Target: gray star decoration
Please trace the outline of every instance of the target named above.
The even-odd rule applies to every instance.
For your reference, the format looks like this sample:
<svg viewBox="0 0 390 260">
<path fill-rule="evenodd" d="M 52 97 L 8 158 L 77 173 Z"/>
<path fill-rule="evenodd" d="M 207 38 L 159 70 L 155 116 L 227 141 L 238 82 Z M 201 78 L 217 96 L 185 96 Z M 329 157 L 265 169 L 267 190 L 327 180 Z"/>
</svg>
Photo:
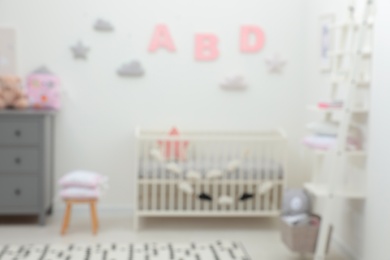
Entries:
<svg viewBox="0 0 390 260">
<path fill-rule="evenodd" d="M 90 48 L 82 43 L 80 40 L 77 44 L 71 47 L 72 53 L 73 51 L 74 58 L 81 59 L 87 59 L 88 51 L 89 53 Z"/>
<path fill-rule="evenodd" d="M 277 55 L 276 55 L 272 58 L 267 58 L 266 60 L 266 64 L 268 68 L 269 73 L 275 74 L 279 74 L 283 73 L 285 65 L 287 64 L 285 60 L 281 58 Z"/>
</svg>

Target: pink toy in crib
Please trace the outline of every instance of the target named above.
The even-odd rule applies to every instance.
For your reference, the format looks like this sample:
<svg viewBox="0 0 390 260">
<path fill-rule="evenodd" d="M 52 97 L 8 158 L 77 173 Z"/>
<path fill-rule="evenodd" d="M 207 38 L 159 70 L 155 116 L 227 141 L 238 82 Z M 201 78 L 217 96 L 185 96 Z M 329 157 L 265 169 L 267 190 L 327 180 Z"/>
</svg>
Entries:
<svg viewBox="0 0 390 260">
<path fill-rule="evenodd" d="M 30 102 L 31 106 L 35 108 L 43 108 L 60 109 L 60 81 L 58 77 L 50 72 L 47 68 L 41 67 L 29 75 L 27 79 L 27 92 Z"/>
</svg>

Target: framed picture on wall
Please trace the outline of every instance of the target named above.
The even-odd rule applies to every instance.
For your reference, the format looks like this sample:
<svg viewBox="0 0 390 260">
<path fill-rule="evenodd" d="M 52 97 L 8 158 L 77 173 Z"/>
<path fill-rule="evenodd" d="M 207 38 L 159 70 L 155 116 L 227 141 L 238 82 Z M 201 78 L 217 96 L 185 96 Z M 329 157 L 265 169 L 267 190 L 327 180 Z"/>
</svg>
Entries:
<svg viewBox="0 0 390 260">
<path fill-rule="evenodd" d="M 15 29 L 12 28 L 0 27 L 0 74 L 12 74 L 17 73 L 16 62 L 16 33 Z"/>
<path fill-rule="evenodd" d="M 322 72 L 330 72 L 332 63 L 332 52 L 333 48 L 334 28 L 333 30 L 335 18 L 334 15 L 328 14 L 320 17 L 320 67 Z"/>
</svg>

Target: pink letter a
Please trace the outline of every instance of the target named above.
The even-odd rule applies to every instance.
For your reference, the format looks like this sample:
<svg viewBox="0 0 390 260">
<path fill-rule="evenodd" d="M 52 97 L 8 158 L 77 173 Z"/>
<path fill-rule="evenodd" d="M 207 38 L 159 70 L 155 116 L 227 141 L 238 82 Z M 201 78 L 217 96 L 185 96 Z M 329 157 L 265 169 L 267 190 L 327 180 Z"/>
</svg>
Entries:
<svg viewBox="0 0 390 260">
<path fill-rule="evenodd" d="M 242 26 L 241 31 L 241 50 L 242 52 L 251 53 L 256 52 L 262 49 L 264 45 L 265 41 L 265 37 L 264 33 L 262 29 L 256 26 L 252 26 L 246 25 L 248 26 Z M 250 39 L 250 35 L 255 37 L 255 41 L 251 43 Z"/>
<path fill-rule="evenodd" d="M 156 50 L 160 48 L 164 48 L 168 50 L 169 51 L 174 52 L 176 49 L 167 26 L 163 24 L 158 24 L 160 25 L 157 25 L 153 36 L 148 50 L 151 52 L 155 52 Z"/>
</svg>

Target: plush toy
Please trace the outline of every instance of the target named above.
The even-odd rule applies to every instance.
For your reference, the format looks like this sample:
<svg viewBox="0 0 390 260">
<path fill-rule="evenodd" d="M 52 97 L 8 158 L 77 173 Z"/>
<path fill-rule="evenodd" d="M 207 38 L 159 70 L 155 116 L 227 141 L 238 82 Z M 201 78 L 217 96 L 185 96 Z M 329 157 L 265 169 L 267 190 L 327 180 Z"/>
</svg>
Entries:
<svg viewBox="0 0 390 260">
<path fill-rule="evenodd" d="M 0 76 L 0 109 L 8 108 L 15 109 L 20 109 L 27 108 L 29 104 L 28 98 L 21 88 L 21 81 L 19 77 L 12 75 L 8 75 L 6 76 Z"/>
</svg>

